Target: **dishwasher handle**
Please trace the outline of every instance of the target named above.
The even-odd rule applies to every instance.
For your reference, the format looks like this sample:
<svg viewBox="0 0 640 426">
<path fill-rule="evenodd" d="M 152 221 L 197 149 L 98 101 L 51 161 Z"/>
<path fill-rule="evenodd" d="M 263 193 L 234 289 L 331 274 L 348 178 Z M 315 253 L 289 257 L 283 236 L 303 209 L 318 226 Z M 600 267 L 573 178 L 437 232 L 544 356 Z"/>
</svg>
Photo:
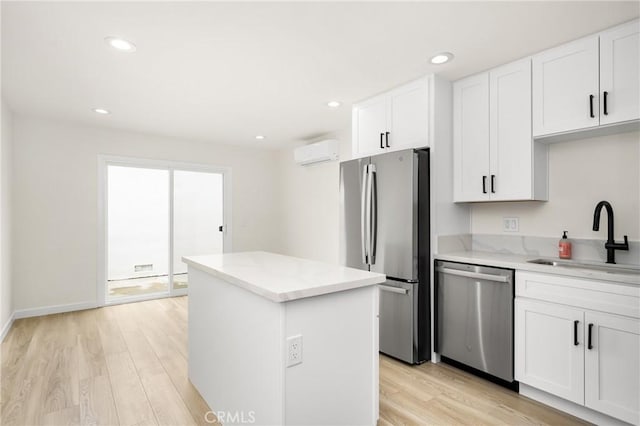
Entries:
<svg viewBox="0 0 640 426">
<path fill-rule="evenodd" d="M 378 286 L 381 291 L 385 291 L 404 295 L 408 294 L 408 290 L 403 288 L 396 287 L 384 285 L 380 285 Z"/>
<path fill-rule="evenodd" d="M 509 282 L 509 277 L 504 275 L 498 275 L 486 274 L 461 270 L 454 269 L 443 267 L 438 267 L 436 271 L 446 274 L 464 277 L 490 281 L 506 283 Z"/>
</svg>

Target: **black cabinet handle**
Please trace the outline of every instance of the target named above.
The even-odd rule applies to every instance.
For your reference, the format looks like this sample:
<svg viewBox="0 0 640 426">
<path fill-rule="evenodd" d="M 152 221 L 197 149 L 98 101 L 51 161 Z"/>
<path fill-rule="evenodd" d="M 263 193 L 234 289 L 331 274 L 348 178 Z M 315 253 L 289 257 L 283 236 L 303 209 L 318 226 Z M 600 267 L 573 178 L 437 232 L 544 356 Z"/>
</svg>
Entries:
<svg viewBox="0 0 640 426">
<path fill-rule="evenodd" d="M 487 176 L 483 176 L 482 179 L 483 183 L 482 181 L 482 191 L 485 195 L 487 193 L 486 188 L 486 180 Z"/>
<path fill-rule="evenodd" d="M 222 232 L 224 231 L 224 227 L 222 224 L 221 226 L 219 226 L 218 230 L 220 231 L 218 232 Z"/>
<path fill-rule="evenodd" d="M 574 346 L 575 346 L 579 345 L 578 338 L 578 326 L 579 322 L 580 321 L 576 320 L 574 322 Z"/>
<path fill-rule="evenodd" d="M 384 133 L 380 133 L 380 148 L 383 149 L 384 149 L 383 139 L 384 135 Z"/>
<path fill-rule="evenodd" d="M 609 92 L 605 91 L 603 93 L 603 111 L 604 115 L 608 115 L 608 111 L 607 102 L 608 93 Z"/>
<path fill-rule="evenodd" d="M 386 147 L 388 148 L 390 147 L 389 140 L 389 136 L 390 132 L 386 132 L 385 134 L 386 142 Z"/>
<path fill-rule="evenodd" d="M 589 350 L 593 349 L 592 342 L 592 331 L 593 325 L 591 322 L 588 326 L 588 348 Z"/>
<path fill-rule="evenodd" d="M 495 193 L 495 175 L 491 175 L 491 193 Z"/>
<path fill-rule="evenodd" d="M 590 116 L 591 118 L 595 118 L 593 106 L 594 95 L 589 95 L 590 103 Z"/>
</svg>

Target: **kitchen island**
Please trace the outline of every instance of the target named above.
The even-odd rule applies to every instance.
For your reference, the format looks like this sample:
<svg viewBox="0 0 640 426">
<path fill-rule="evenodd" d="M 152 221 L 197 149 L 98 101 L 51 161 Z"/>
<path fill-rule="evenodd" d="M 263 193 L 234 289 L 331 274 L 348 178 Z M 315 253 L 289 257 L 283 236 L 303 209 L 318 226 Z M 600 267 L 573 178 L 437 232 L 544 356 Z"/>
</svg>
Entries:
<svg viewBox="0 0 640 426">
<path fill-rule="evenodd" d="M 381 274 L 264 252 L 246 252 L 182 258 L 188 264 L 189 280 L 189 378 L 221 422 L 226 425 L 246 423 L 277 425 L 332 424 L 375 425 L 378 417 L 378 290 L 376 284 L 384 282 L 385 276 Z"/>
</svg>

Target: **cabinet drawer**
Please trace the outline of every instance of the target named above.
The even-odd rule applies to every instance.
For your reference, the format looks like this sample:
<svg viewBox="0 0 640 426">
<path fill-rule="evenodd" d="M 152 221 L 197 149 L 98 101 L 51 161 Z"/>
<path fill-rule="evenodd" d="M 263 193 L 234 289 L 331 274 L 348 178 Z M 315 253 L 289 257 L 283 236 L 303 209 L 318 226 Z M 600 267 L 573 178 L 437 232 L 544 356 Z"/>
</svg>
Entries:
<svg viewBox="0 0 640 426">
<path fill-rule="evenodd" d="M 522 271 L 516 271 L 516 296 L 524 297 L 579 307 L 597 311 L 608 312 L 640 319 L 640 286 L 625 285 L 613 282 L 609 282 L 547 274 Z"/>
</svg>

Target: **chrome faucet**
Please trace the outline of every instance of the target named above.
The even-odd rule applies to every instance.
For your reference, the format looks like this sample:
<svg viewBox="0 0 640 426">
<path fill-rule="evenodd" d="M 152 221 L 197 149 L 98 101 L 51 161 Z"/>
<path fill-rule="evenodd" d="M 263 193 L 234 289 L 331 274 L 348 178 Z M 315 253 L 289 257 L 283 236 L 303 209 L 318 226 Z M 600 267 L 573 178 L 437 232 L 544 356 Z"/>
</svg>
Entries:
<svg viewBox="0 0 640 426">
<path fill-rule="evenodd" d="M 602 207 L 606 208 L 608 219 L 608 233 L 607 240 L 605 244 L 605 247 L 607 251 L 607 262 L 605 263 L 615 264 L 615 250 L 622 250 L 629 251 L 628 239 L 627 235 L 624 235 L 624 243 L 616 243 L 614 240 L 614 215 L 612 207 L 610 203 L 606 201 L 600 201 L 595 208 L 594 214 L 593 231 L 599 231 L 600 217 Z"/>
</svg>

